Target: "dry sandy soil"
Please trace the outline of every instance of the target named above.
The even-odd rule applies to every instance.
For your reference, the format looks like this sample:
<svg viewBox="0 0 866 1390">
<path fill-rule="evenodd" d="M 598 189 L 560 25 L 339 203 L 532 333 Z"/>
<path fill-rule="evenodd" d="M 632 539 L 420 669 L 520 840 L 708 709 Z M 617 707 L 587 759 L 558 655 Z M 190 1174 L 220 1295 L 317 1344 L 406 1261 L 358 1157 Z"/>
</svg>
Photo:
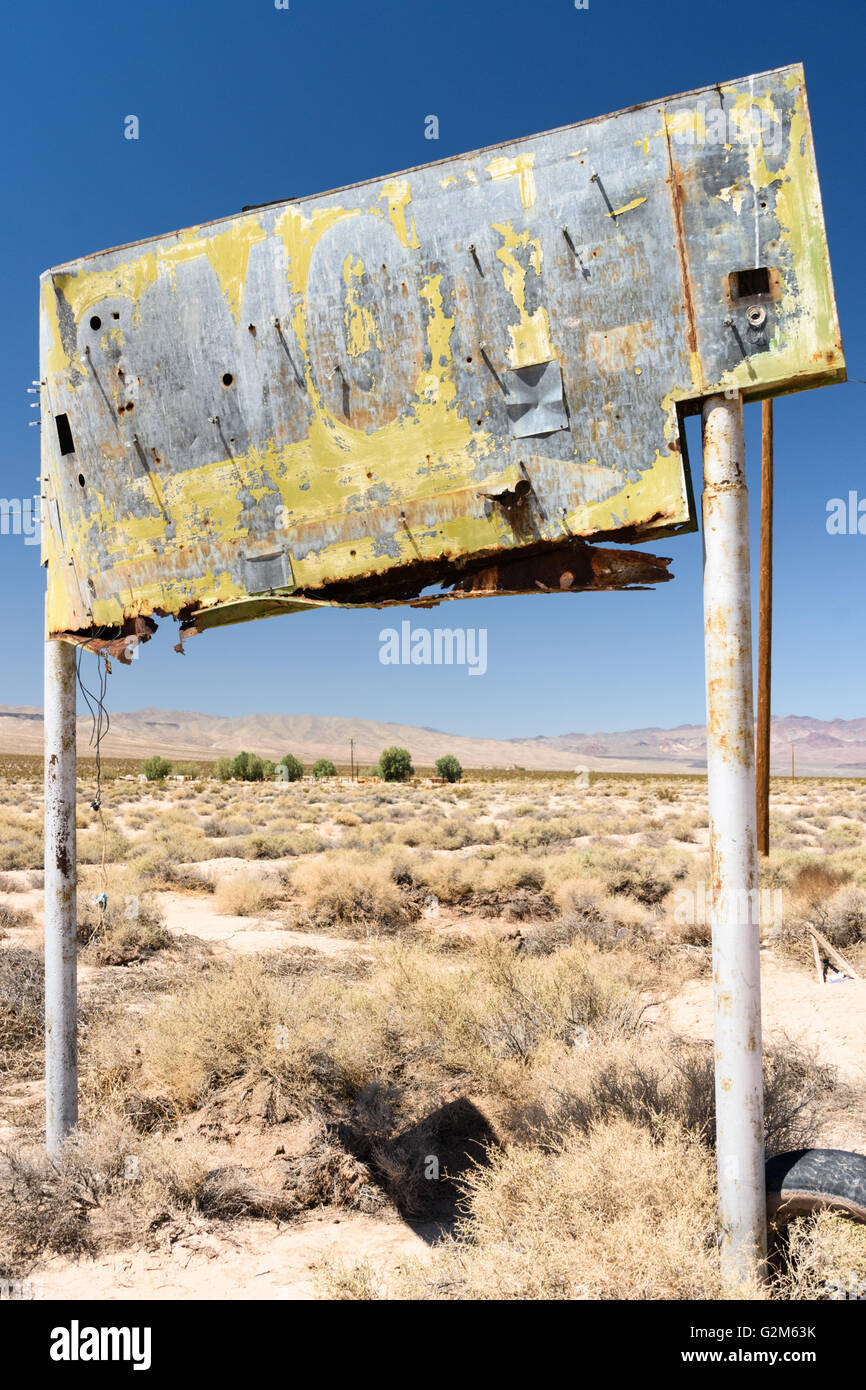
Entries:
<svg viewBox="0 0 866 1390">
<path fill-rule="evenodd" d="M 108 868 L 99 871 L 103 830 L 89 810 L 80 813 L 82 849 L 80 987 L 85 1010 L 82 1132 L 96 1131 L 142 1098 L 172 1098 L 145 1142 L 209 1146 L 213 1173 L 239 1170 L 273 1194 L 278 1165 L 310 1156 L 327 1125 L 331 1150 L 372 1085 L 396 1094 L 396 1120 L 366 1149 L 337 1155 L 366 1165 L 347 1182 L 355 1195 L 377 1182 L 378 1200 L 311 1196 L 291 1213 L 207 1208 L 205 1163 L 193 1194 L 156 1217 L 148 1207 L 135 1229 L 102 1233 L 92 1249 L 37 1247 L 12 1272 L 43 1298 L 303 1298 L 376 1296 L 375 1287 L 418 1295 L 455 1214 L 412 1209 L 393 1157 L 396 1131 L 440 1106 L 467 1099 L 489 1120 L 510 1162 L 540 1162 L 545 1150 L 515 1101 L 527 1091 L 547 1107 L 564 1074 L 579 1094 L 582 1046 L 588 1066 L 633 1065 L 632 1044 L 658 1058 L 662 1076 L 676 1072 L 677 1040 L 700 1045 L 713 1035 L 708 929 L 687 919 L 706 871 L 705 784 L 694 778 L 605 778 L 588 787 L 544 779 L 442 788 L 191 784 L 178 787 L 115 781 L 105 791 Z M 861 782 L 815 781 L 773 787 L 773 856 L 761 874 L 775 900 L 761 932 L 765 1043 L 806 1059 L 810 1142 L 866 1151 L 866 980 L 818 983 L 803 923 L 817 920 L 866 976 L 866 790 Z M 274 1112 L 273 1068 L 233 1036 L 214 1044 L 203 1014 L 211 979 L 227 990 L 267 990 L 269 978 L 231 973 L 276 961 L 317 998 L 284 1026 L 299 1033 L 322 1027 L 312 1055 L 340 1048 L 339 1029 L 382 1007 L 401 971 L 404 984 L 342 1065 L 351 1092 L 300 1094 Z M 38 787 L 22 782 L 5 788 L 0 957 L 41 950 L 42 910 L 38 871 Z M 0 1144 L 22 1154 L 39 1152 L 41 1086 L 38 1038 L 0 1052 Z M 148 1070 L 148 1039 L 200 994 L 183 1027 L 202 1027 L 202 1051 L 235 1048 L 245 1058 L 219 1076 L 188 1079 L 175 1055 Z M 597 990 L 618 989 L 616 1018 L 603 999 L 572 1032 L 537 1023 L 563 992 L 558 971 L 579 969 Z M 475 1035 L 446 1036 L 458 1004 L 436 1001 L 458 971 L 476 971 L 486 1000 Z M 653 1273 L 599 1269 L 587 1296 L 610 1296 L 612 1278 L 624 1296 L 685 1296 Z M 488 1270 L 466 1289 L 434 1296 L 486 1296 L 550 1296 L 544 1286 L 517 1291 Z M 502 1023 L 508 1007 L 532 989 L 535 1013 Z M 464 1218 L 484 1229 L 483 1192 Z M 92 900 L 105 887 L 112 910 L 104 920 Z M 124 1053 L 122 1064 L 105 1053 L 108 1039 Z M 95 1205 L 113 1211 L 109 1187 Z"/>
</svg>

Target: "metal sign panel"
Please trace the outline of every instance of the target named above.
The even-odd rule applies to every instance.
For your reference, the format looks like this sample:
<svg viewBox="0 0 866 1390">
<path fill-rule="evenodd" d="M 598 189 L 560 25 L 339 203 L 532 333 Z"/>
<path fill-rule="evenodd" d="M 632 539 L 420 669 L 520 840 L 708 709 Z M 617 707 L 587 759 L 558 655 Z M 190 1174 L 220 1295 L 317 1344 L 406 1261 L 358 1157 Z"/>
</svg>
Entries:
<svg viewBox="0 0 866 1390">
<path fill-rule="evenodd" d="M 251 209 L 223 220 L 90 256 L 44 273 L 41 282 L 41 363 L 49 632 L 120 652 L 128 635 L 147 636 L 154 613 L 177 616 L 184 631 L 324 603 L 429 602 L 435 594 L 620 586 L 665 578 L 664 563 L 634 552 L 595 551 L 587 541 L 643 541 L 695 528 L 681 417 L 708 395 L 731 389 L 753 399 L 845 379 L 802 70 L 795 66 L 658 102 L 327 194 Z"/>
</svg>

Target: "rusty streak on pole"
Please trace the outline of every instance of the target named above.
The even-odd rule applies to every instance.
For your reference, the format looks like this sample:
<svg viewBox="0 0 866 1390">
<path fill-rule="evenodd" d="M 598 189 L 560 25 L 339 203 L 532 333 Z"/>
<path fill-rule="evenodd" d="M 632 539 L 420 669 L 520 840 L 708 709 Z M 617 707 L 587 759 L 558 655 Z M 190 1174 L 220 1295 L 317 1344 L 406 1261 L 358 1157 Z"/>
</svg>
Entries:
<svg viewBox="0 0 866 1390">
<path fill-rule="evenodd" d="M 75 793 L 76 789 L 76 648 L 62 641 L 48 640 L 45 645 L 44 717 L 45 778 L 44 783 L 44 899 L 46 1143 L 47 1154 L 56 1156 L 78 1117 L 77 1068 L 76 861 Z"/>
<path fill-rule="evenodd" d="M 773 496 L 773 454 L 774 448 L 773 425 L 773 402 L 771 398 L 762 402 L 761 532 L 760 549 L 759 626 L 757 700 L 756 773 L 757 846 L 759 855 L 769 856 L 769 803 L 770 781 L 772 604 Z"/>
<path fill-rule="evenodd" d="M 766 1252 L 766 1206 L 764 1164 L 759 932 L 755 827 L 755 784 L 748 511 L 741 398 L 713 396 L 703 402 L 703 498 L 705 651 L 707 702 L 707 741 L 714 998 L 715 1078 L 721 1269 L 725 1287 L 742 1290 L 763 1277 Z"/>
</svg>

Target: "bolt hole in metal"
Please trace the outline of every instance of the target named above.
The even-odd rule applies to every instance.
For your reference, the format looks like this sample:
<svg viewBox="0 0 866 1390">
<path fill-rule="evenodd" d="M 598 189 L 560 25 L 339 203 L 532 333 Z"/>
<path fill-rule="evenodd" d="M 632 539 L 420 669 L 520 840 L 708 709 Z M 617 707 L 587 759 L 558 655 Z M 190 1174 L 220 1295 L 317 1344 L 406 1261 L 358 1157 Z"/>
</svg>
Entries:
<svg viewBox="0 0 866 1390">
<path fill-rule="evenodd" d="M 79 485 L 83 488 L 85 487 L 85 478 L 83 473 L 79 473 L 78 477 L 78 481 Z"/>
<path fill-rule="evenodd" d="M 231 386 L 233 382 L 234 378 L 232 373 L 227 372 L 222 375 L 222 384 L 226 387 Z"/>
<path fill-rule="evenodd" d="M 760 328 L 765 324 L 767 316 L 766 310 L 763 306 L 757 305 L 752 305 L 747 312 L 747 320 L 751 328 Z"/>
<path fill-rule="evenodd" d="M 94 315 L 90 319 L 90 327 L 93 331 L 97 331 L 102 327 L 102 322 L 99 317 Z"/>
</svg>

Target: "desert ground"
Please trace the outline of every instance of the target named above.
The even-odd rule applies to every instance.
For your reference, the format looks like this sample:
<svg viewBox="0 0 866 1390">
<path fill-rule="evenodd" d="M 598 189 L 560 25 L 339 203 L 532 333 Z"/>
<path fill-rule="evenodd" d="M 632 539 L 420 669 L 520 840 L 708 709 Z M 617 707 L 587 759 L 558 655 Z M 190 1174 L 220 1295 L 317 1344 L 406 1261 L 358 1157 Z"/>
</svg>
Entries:
<svg viewBox="0 0 866 1390">
<path fill-rule="evenodd" d="M 185 781 L 140 783 L 131 769 L 107 768 L 99 813 L 90 776 L 79 783 L 79 973 L 81 1004 L 81 1111 L 79 1128 L 61 1161 L 42 1157 L 42 960 L 41 787 L 36 770 L 8 764 L 0 792 L 0 1277 L 35 1297 L 353 1299 L 713 1299 L 722 1296 L 715 1240 L 710 946 L 702 898 L 708 877 L 706 783 L 701 777 L 628 775 L 472 777 L 453 785 Z M 866 782 L 840 779 L 773 780 L 770 857 L 761 864 L 767 1152 L 817 1145 L 866 1151 L 866 980 L 818 979 L 806 924 L 812 922 L 866 976 Z M 821 1299 L 834 1285 L 866 1280 L 866 1228 L 823 1212 L 774 1234 L 768 1299 Z"/>
</svg>

